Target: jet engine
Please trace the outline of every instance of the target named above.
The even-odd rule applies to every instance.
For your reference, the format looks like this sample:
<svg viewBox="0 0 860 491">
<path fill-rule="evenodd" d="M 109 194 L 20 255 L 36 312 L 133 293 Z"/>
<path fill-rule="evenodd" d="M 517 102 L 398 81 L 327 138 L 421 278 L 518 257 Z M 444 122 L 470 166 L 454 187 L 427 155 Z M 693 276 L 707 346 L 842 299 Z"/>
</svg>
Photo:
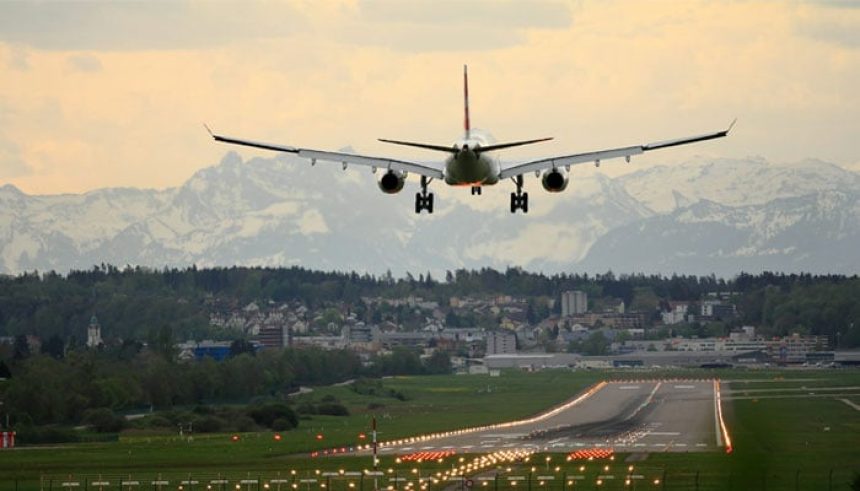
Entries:
<svg viewBox="0 0 860 491">
<path fill-rule="evenodd" d="M 381 191 L 387 194 L 394 194 L 400 192 L 404 186 L 406 178 L 406 173 L 389 170 L 380 176 L 378 182 L 378 186 Z"/>
<path fill-rule="evenodd" d="M 569 179 L 568 174 L 565 170 L 556 168 L 545 171 L 542 176 L 542 185 L 546 191 L 554 193 L 564 191 L 568 184 Z"/>
</svg>

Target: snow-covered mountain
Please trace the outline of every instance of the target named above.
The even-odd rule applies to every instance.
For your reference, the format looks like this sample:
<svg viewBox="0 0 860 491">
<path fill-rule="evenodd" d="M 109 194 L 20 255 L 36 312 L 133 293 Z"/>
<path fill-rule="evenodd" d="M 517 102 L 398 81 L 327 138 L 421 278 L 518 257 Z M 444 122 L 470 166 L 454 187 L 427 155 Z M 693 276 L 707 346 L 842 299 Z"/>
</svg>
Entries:
<svg viewBox="0 0 860 491">
<path fill-rule="evenodd" d="M 9 184 L 0 188 L 0 272 L 84 268 L 103 263 L 154 266 L 300 265 L 312 268 L 403 273 L 489 266 L 503 268 L 513 265 L 542 271 L 638 271 L 733 274 L 761 270 L 860 272 L 860 256 L 852 247 L 860 236 L 860 175 L 821 161 L 807 161 L 785 166 L 772 165 L 761 159 L 699 159 L 681 165 L 656 167 L 613 179 L 597 173 L 581 178 L 575 170 L 567 192 L 555 195 L 542 192 L 534 176 L 527 179 L 532 211 L 527 215 L 510 215 L 507 209 L 508 187 L 488 188 L 482 197 L 436 185 L 436 214 L 413 215 L 414 182 L 404 192 L 390 197 L 377 191 L 373 175 L 362 169 L 343 172 L 336 166 L 309 167 L 308 162 L 286 155 L 244 162 L 232 151 L 218 165 L 203 169 L 178 188 L 162 190 L 104 189 L 80 195 L 28 196 Z"/>
</svg>

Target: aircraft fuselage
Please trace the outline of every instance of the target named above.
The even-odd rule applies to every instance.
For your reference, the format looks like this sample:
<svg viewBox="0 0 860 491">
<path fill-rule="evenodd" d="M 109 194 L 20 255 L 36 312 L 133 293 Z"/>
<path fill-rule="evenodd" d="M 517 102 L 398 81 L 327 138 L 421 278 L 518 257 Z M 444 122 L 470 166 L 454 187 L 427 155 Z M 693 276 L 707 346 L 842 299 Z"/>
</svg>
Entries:
<svg viewBox="0 0 860 491">
<path fill-rule="evenodd" d="M 481 146 L 488 144 L 481 139 L 471 138 L 458 141 L 453 145 L 459 150 L 446 159 L 445 166 L 445 182 L 450 185 L 463 186 L 479 186 L 496 184 L 499 180 L 500 166 L 499 161 L 488 153 L 481 152 Z"/>
</svg>

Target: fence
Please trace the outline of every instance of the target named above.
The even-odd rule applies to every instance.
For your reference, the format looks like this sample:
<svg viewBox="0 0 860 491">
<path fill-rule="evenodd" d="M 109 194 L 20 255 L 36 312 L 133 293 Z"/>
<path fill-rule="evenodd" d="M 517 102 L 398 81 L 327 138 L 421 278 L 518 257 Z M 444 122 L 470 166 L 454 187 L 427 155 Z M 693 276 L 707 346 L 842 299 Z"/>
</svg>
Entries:
<svg viewBox="0 0 860 491">
<path fill-rule="evenodd" d="M 850 490 L 855 479 L 860 483 L 860 465 L 855 469 L 833 469 L 822 472 L 796 469 L 792 472 L 751 471 L 735 475 L 704 471 L 632 467 L 618 464 L 614 467 L 596 466 L 580 471 L 578 467 L 559 472 L 531 472 L 496 470 L 471 476 L 452 476 L 442 480 L 435 474 L 422 474 L 420 470 L 387 472 L 349 471 L 319 471 L 251 472 L 224 474 L 167 473 L 159 474 L 88 475 L 44 476 L 40 479 L 14 479 L 0 484 L 0 490 L 31 491 L 306 491 L 501 491 L 664 490 L 738 491 L 769 490 Z"/>
</svg>

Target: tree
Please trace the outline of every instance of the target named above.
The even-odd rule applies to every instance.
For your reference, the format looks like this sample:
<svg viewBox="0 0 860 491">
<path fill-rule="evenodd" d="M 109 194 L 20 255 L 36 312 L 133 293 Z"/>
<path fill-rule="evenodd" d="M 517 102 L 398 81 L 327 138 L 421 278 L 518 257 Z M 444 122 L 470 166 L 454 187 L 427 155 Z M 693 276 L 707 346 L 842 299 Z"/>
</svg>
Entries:
<svg viewBox="0 0 860 491">
<path fill-rule="evenodd" d="M 589 336 L 582 344 L 582 353 L 591 356 L 604 355 L 608 353 L 609 343 L 604 335 L 601 331 L 595 331 L 589 335 Z"/>
<path fill-rule="evenodd" d="M 42 344 L 41 352 L 50 356 L 58 360 L 63 358 L 65 354 L 65 346 L 63 340 L 58 335 L 54 334 L 47 341 Z"/>
<path fill-rule="evenodd" d="M 25 335 L 22 334 L 15 337 L 13 349 L 13 359 L 18 361 L 26 359 L 30 356 L 30 349 L 28 341 Z"/>
<path fill-rule="evenodd" d="M 243 339 L 236 339 L 231 343 L 230 348 L 230 356 L 235 357 L 246 353 L 253 356 L 257 353 L 253 344 L 247 340 Z"/>
<path fill-rule="evenodd" d="M 452 366 L 451 359 L 448 353 L 437 349 L 425 362 L 425 370 L 430 374 L 449 374 L 452 370 Z"/>
<path fill-rule="evenodd" d="M 161 355 L 165 359 L 169 361 L 174 361 L 178 353 L 175 343 L 175 338 L 173 328 L 168 325 L 163 325 L 162 328 L 150 330 L 149 335 L 149 346 L 152 351 Z"/>
</svg>

